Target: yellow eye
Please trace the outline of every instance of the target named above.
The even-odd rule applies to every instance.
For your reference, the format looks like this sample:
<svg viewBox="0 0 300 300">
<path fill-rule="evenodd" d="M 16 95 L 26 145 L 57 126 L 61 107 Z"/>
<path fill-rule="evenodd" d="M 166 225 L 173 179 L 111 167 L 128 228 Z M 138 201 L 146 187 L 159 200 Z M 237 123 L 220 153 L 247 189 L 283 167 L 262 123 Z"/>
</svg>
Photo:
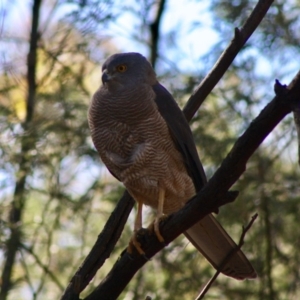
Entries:
<svg viewBox="0 0 300 300">
<path fill-rule="evenodd" d="M 127 66 L 124 64 L 120 64 L 122 65 L 118 65 L 116 69 L 117 69 L 117 71 L 122 73 L 126 71 L 127 70 Z"/>
</svg>

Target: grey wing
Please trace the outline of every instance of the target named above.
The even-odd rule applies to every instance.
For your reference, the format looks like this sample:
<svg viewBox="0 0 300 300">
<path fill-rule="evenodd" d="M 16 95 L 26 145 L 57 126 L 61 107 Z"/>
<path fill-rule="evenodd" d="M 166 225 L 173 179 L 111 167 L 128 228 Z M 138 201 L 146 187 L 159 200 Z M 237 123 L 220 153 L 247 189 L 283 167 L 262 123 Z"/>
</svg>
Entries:
<svg viewBox="0 0 300 300">
<path fill-rule="evenodd" d="M 193 180 L 196 190 L 199 192 L 206 182 L 206 177 L 195 146 L 191 130 L 182 112 L 171 95 L 163 86 L 158 83 L 152 87 L 156 95 L 155 101 L 158 107 L 159 112 L 165 120 L 167 124 L 175 145 L 182 155 L 188 173 Z M 184 233 L 191 242 L 217 270 L 221 263 L 230 251 L 237 247 L 235 243 L 214 217 L 210 214 L 194 225 Z M 241 280 L 247 278 L 256 278 L 256 273 L 251 264 L 240 249 L 233 256 L 229 263 L 223 268 L 222 273 L 233 278 Z"/>
<path fill-rule="evenodd" d="M 158 83 L 152 87 L 156 95 L 155 101 L 157 105 L 159 111 L 162 116 L 166 122 L 175 145 L 178 150 L 182 155 L 187 171 L 194 183 L 197 192 L 203 187 L 206 182 L 206 177 L 201 163 L 199 158 L 190 127 L 186 119 L 181 110 L 172 96 L 163 86 Z"/>
</svg>

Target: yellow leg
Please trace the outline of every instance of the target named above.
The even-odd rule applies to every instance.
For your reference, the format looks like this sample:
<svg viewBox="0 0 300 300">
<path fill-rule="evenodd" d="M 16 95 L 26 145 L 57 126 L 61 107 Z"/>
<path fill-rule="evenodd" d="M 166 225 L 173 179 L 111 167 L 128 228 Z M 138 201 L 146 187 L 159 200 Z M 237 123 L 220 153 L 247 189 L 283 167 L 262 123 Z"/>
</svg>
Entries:
<svg viewBox="0 0 300 300">
<path fill-rule="evenodd" d="M 142 227 L 142 213 L 143 203 L 142 201 L 138 201 L 138 208 L 134 224 L 134 233 L 129 243 L 128 250 L 127 248 L 127 252 L 131 254 L 133 250 L 132 247 L 134 246 L 141 255 L 144 255 L 145 253 L 142 249 L 140 244 L 137 239 L 137 233 Z"/>
<path fill-rule="evenodd" d="M 140 229 L 142 228 L 142 213 L 143 203 L 142 201 L 138 201 L 138 208 L 134 224 L 134 232 L 136 232 Z"/>
<path fill-rule="evenodd" d="M 159 230 L 159 223 L 163 215 L 163 209 L 165 197 L 165 190 L 161 188 L 159 188 L 159 192 L 158 205 L 157 214 L 154 223 L 154 230 L 157 237 L 160 242 L 164 242 L 164 239 L 161 234 Z"/>
</svg>

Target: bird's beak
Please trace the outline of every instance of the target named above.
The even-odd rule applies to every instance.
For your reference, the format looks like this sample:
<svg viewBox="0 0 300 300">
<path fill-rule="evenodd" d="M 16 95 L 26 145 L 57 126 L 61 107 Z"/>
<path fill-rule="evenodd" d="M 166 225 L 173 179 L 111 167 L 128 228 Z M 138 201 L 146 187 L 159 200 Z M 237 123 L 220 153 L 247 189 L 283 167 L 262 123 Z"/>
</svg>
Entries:
<svg viewBox="0 0 300 300">
<path fill-rule="evenodd" d="M 104 86 L 105 84 L 105 83 L 109 82 L 111 80 L 111 76 L 108 74 L 106 70 L 104 70 L 102 74 L 102 82 Z"/>
</svg>

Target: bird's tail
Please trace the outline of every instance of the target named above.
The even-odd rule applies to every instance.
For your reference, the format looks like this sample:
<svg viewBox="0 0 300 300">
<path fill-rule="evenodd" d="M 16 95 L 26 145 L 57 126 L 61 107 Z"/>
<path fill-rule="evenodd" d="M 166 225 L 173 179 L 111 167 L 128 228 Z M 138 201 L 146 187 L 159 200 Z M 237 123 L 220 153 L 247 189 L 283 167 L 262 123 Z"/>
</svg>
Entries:
<svg viewBox="0 0 300 300">
<path fill-rule="evenodd" d="M 236 243 L 230 237 L 225 230 L 211 214 L 210 214 L 194 225 L 184 233 L 191 242 L 205 257 L 213 266 L 217 270 L 222 262 L 231 250 L 237 247 Z M 222 270 L 222 273 L 228 276 L 239 280 L 255 278 L 257 277 L 256 272 L 242 251 L 238 250 L 232 257 Z"/>
</svg>

